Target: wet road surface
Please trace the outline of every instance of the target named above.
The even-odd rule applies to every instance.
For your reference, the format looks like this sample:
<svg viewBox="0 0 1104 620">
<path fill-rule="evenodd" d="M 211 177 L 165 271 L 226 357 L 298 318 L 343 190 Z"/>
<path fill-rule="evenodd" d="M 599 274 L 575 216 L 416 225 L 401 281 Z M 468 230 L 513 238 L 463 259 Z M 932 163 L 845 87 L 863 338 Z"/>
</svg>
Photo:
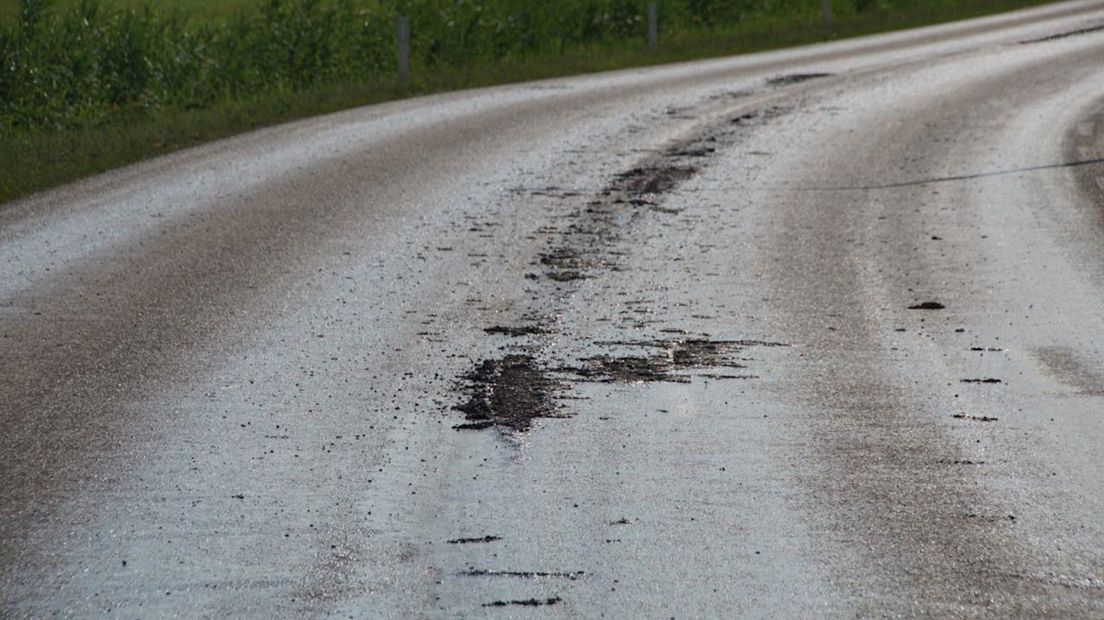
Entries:
<svg viewBox="0 0 1104 620">
<path fill-rule="evenodd" d="M 456 93 L 361 109 L 274 128 L 163 158 L 0 207 L 0 602 L 4 616 L 577 616 L 582 617 L 863 616 L 1104 617 L 1104 162 L 1104 2 L 1075 2 L 971 22 L 772 53 Z"/>
</svg>

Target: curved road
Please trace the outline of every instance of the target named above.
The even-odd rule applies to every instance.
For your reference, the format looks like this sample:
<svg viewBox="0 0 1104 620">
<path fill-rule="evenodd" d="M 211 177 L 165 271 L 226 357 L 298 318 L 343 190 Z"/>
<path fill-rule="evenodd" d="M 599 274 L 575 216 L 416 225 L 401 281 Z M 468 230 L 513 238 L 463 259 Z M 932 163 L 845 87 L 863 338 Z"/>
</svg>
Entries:
<svg viewBox="0 0 1104 620">
<path fill-rule="evenodd" d="M 1104 1 L 1066 3 L 981 20 L 764 54 L 456 93 L 355 110 L 261 131 L 121 170 L 0 208 L 0 616 L 163 617 L 432 616 L 788 617 L 865 616 L 1104 617 L 1104 61 Z"/>
</svg>

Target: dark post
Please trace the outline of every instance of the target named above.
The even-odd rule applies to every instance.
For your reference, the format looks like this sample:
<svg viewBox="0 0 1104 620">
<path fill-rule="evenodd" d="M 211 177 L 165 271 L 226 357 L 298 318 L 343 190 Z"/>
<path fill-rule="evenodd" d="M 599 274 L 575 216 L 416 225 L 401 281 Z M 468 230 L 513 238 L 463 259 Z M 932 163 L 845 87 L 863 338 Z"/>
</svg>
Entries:
<svg viewBox="0 0 1104 620">
<path fill-rule="evenodd" d="M 399 15 L 397 19 L 397 54 L 398 74 L 400 82 L 405 84 L 410 80 L 410 30 L 408 18 L 403 15 Z"/>
<path fill-rule="evenodd" d="M 650 0 L 648 5 L 647 26 L 647 35 L 648 49 L 654 51 L 658 49 L 658 4 L 657 0 Z"/>
<path fill-rule="evenodd" d="M 822 0 L 822 5 L 824 24 L 826 28 L 830 27 L 832 19 L 830 4 L 830 0 Z"/>
</svg>

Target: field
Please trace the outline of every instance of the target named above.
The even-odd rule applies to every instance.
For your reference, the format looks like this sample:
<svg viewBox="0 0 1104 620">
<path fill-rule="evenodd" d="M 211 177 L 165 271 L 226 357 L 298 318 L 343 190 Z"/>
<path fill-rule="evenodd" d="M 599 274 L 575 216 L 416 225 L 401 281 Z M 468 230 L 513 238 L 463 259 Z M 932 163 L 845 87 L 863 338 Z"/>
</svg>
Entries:
<svg viewBox="0 0 1104 620">
<path fill-rule="evenodd" d="M 649 52 L 644 43 L 646 0 L 189 0 L 173 2 L 102 4 L 93 0 L 4 0 L 0 31 L 0 201 L 137 160 L 264 125 L 353 106 L 436 91 L 773 48 L 943 21 L 1042 3 L 1038 0 L 833 0 L 833 26 L 823 27 L 819 0 L 660 0 L 661 49 Z M 394 19 L 400 13 L 410 17 L 413 81 L 400 84 L 395 69 Z"/>
</svg>

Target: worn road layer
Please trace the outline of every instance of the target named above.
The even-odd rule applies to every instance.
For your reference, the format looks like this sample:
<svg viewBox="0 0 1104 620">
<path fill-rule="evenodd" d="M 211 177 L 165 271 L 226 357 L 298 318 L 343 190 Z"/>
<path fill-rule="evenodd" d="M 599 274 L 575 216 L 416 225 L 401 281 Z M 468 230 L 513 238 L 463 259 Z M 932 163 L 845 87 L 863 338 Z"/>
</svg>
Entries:
<svg viewBox="0 0 1104 620">
<path fill-rule="evenodd" d="M 758 55 L 457 93 L 367 108 L 278 127 L 163 158 L 0 207 L 0 603 L 3 616 L 469 616 L 1104 616 L 1104 312 L 1104 3 L 1084 1 L 940 27 Z"/>
</svg>

